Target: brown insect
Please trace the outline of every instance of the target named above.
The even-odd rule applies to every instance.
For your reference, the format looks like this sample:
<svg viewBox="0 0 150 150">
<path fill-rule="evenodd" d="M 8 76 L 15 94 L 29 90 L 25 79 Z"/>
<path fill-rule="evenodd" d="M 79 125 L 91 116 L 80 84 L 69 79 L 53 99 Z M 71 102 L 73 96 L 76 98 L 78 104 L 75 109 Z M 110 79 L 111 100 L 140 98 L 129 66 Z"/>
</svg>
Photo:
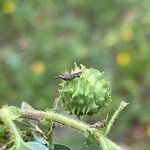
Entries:
<svg viewBox="0 0 150 150">
<path fill-rule="evenodd" d="M 82 72 L 80 71 L 81 72 L 69 73 L 71 74 L 67 73 L 63 75 L 56 76 L 55 79 L 61 79 L 67 81 L 73 80 L 74 78 L 79 77 L 81 76 Z"/>
</svg>

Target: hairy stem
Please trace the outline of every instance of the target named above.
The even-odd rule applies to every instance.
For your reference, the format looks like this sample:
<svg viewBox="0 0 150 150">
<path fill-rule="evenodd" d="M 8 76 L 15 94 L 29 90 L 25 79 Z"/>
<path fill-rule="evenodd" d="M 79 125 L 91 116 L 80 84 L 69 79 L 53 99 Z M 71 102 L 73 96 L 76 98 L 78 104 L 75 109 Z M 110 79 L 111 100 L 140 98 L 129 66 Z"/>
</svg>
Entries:
<svg viewBox="0 0 150 150">
<path fill-rule="evenodd" d="M 22 110 L 14 108 L 5 107 L 1 109 L 0 110 L 0 119 L 9 130 L 9 131 L 11 134 L 11 138 L 13 141 L 15 145 L 15 148 L 18 150 L 20 149 L 20 144 L 24 142 L 21 137 L 18 130 L 13 121 L 13 120 L 17 120 L 19 118 L 24 118 L 29 119 L 42 121 L 43 120 L 50 120 L 50 121 L 59 123 L 75 129 L 83 133 L 84 134 L 92 134 L 95 139 L 102 148 L 104 150 L 109 150 L 113 148 L 113 149 L 120 150 L 120 148 L 114 143 L 105 137 L 109 132 L 113 124 L 120 113 L 128 103 L 122 101 L 119 107 L 112 117 L 108 124 L 106 128 L 106 132 L 104 133 L 100 132 L 100 130 L 92 127 L 89 125 L 85 123 L 78 120 L 73 119 L 63 115 L 53 112 L 48 112 L 33 110 Z M 17 118 L 16 116 L 17 113 Z"/>
<path fill-rule="evenodd" d="M 23 111 L 22 113 L 22 117 L 25 118 L 39 120 L 46 119 L 50 119 L 55 122 L 68 126 L 77 130 L 83 133 L 87 133 L 88 132 L 92 133 L 100 145 L 103 150 L 110 150 L 112 148 L 116 150 L 121 150 L 116 144 L 108 139 L 103 135 L 99 132 L 99 130 L 95 128 L 91 128 L 89 125 L 77 120 L 72 119 L 56 113 L 52 112 L 34 111 L 26 112 L 28 111 Z M 106 133 L 108 133 L 110 131 L 111 127 L 121 111 L 127 104 L 128 103 L 122 102 L 121 103 L 118 109 L 112 117 L 109 123 L 107 128 L 106 129 Z"/>
<path fill-rule="evenodd" d="M 120 112 L 129 104 L 123 101 L 120 103 L 120 104 L 119 108 L 118 108 L 112 117 L 108 124 L 106 129 L 105 134 L 106 135 L 110 132 L 111 128 L 115 121 L 118 117 L 120 113 Z"/>
<path fill-rule="evenodd" d="M 2 110 L 4 109 L 0 110 L 0 119 L 9 130 L 10 134 L 11 134 L 11 138 L 15 144 L 17 150 L 18 149 L 19 150 L 20 144 L 23 140 L 22 139 L 19 133 L 19 131 L 18 131 L 16 126 L 12 120 L 10 119 L 8 114 L 4 111 Z"/>
<path fill-rule="evenodd" d="M 109 140 L 109 139 L 104 136 L 102 136 L 99 138 L 99 142 L 101 143 L 101 148 L 104 150 L 121 150 L 121 148 L 113 142 Z"/>
<path fill-rule="evenodd" d="M 87 132 L 88 129 L 92 129 L 89 127 L 90 126 L 80 121 L 78 121 L 74 119 L 69 118 L 59 114 L 52 112 L 35 111 L 29 111 L 31 112 L 26 111 L 22 111 L 22 117 L 25 118 L 39 120 L 46 119 L 50 119 L 55 122 L 65 125 L 80 131 L 84 133 Z"/>
</svg>

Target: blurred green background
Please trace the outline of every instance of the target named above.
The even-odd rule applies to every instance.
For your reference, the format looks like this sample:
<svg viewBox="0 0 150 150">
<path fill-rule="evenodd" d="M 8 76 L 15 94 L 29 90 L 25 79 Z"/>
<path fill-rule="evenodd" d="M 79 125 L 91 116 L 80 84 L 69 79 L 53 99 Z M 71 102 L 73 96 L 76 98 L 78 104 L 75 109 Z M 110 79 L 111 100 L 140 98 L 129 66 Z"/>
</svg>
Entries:
<svg viewBox="0 0 150 150">
<path fill-rule="evenodd" d="M 124 1 L 118 0 L 46 0 L 0 0 L 0 105 L 8 104 L 20 106 L 22 101 L 26 101 L 38 109 L 44 109 L 48 107 L 52 108 L 54 104 L 54 100 L 58 95 L 57 88 L 59 82 L 53 78 L 57 75 L 69 71 L 74 65 L 74 61 L 78 64 L 83 64 L 88 67 L 92 67 L 104 72 L 112 84 L 112 93 L 113 101 L 110 106 L 106 111 L 111 115 L 122 99 L 130 103 L 117 121 L 110 136 L 118 143 L 123 146 L 125 150 L 148 150 L 150 147 L 150 102 L 149 98 L 150 84 L 150 17 L 149 0 L 128 0 Z M 67 144 L 73 148 L 73 150 L 98 149 L 94 144 L 88 148 L 82 145 L 84 141 L 83 137 L 70 129 L 56 127 L 54 142 Z M 81 119 L 91 123 L 103 118 L 101 114 L 107 115 L 103 112 L 99 115 L 94 116 L 89 119 L 85 117 Z"/>
</svg>

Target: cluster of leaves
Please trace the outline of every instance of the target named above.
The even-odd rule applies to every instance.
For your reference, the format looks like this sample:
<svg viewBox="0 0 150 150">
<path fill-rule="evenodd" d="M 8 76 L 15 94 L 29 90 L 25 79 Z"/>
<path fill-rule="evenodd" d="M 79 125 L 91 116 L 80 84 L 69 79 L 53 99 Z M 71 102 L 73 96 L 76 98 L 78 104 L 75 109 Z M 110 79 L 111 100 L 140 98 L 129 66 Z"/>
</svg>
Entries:
<svg viewBox="0 0 150 150">
<path fill-rule="evenodd" d="M 12 106 L 3 106 L 0 110 L 0 121 L 1 119 L 0 133 L 1 149 L 4 150 L 8 150 L 6 149 L 13 150 L 36 150 L 40 149 L 45 150 L 69 150 L 71 149 L 63 145 L 57 144 L 52 144 L 52 141 L 53 121 L 55 121 L 65 125 L 69 126 L 78 130 L 84 133 L 87 141 L 86 140 L 86 145 L 92 144 L 95 143 L 99 145 L 104 150 L 108 150 L 112 149 L 117 150 L 121 150 L 117 145 L 108 139 L 106 138 L 106 134 L 109 132 L 112 125 L 115 120 L 118 116 L 121 110 L 125 107 L 126 107 L 127 103 L 123 102 L 121 102 L 120 106 L 114 114 L 111 119 L 107 126 L 105 125 L 107 124 L 100 124 L 98 123 L 91 126 L 85 124 L 72 119 L 66 118 L 65 116 L 55 113 L 52 111 L 48 113 L 41 111 L 39 112 L 35 110 L 28 104 L 24 102 L 22 104 L 22 108 L 20 109 L 16 107 Z M 43 123 L 44 123 L 49 130 L 45 131 L 46 129 L 39 127 L 39 126 L 38 122 Z M 17 122 L 21 124 L 26 126 L 25 130 L 23 127 L 16 126 Z"/>
<path fill-rule="evenodd" d="M 0 124 L 0 149 L 2 150 L 6 149 L 5 150 L 9 149 L 12 150 L 48 150 L 69 150 L 71 149 L 66 146 L 58 144 L 51 144 L 51 140 L 49 138 L 48 140 L 49 134 L 46 136 L 43 131 L 39 128 L 38 123 L 37 121 L 29 119 L 22 119 L 20 118 L 21 114 L 21 110 L 32 111 L 30 110 L 35 111 L 30 105 L 24 102 L 22 104 L 22 109 L 16 108 L 18 107 L 8 106 L 3 106 L 2 110 L 1 108 L 0 110 L 0 114 L 1 112 L 0 118 L 2 122 Z M 17 123 L 18 122 L 19 123 L 18 127 L 14 124 Z M 51 133 L 51 129 L 50 131 L 46 131 L 49 133 Z M 14 121 L 18 121 L 16 122 L 14 123 Z M 47 126 L 50 126 L 50 122 L 49 125 Z"/>
</svg>

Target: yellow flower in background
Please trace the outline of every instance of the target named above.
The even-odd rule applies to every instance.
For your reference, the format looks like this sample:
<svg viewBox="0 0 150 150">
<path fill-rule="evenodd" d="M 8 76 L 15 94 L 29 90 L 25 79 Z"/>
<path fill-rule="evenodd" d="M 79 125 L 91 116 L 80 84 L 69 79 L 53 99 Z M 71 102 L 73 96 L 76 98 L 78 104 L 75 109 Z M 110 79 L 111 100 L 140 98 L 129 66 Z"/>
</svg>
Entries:
<svg viewBox="0 0 150 150">
<path fill-rule="evenodd" d="M 133 39 L 134 35 L 134 33 L 131 27 L 129 26 L 125 27 L 123 27 L 121 31 L 121 36 L 124 41 L 131 41 Z"/>
<path fill-rule="evenodd" d="M 131 59 L 130 54 L 126 52 L 122 52 L 118 54 L 116 59 L 117 63 L 121 66 L 125 66 L 129 64 Z"/>
<path fill-rule="evenodd" d="M 9 14 L 14 13 L 16 10 L 16 4 L 14 2 L 10 1 L 5 1 L 3 5 L 2 9 L 4 13 Z"/>
<path fill-rule="evenodd" d="M 31 69 L 35 74 L 39 75 L 44 73 L 46 69 L 45 63 L 42 61 L 38 61 L 36 62 L 31 65 Z"/>
<path fill-rule="evenodd" d="M 147 127 L 147 134 L 150 138 L 150 123 Z"/>
</svg>

